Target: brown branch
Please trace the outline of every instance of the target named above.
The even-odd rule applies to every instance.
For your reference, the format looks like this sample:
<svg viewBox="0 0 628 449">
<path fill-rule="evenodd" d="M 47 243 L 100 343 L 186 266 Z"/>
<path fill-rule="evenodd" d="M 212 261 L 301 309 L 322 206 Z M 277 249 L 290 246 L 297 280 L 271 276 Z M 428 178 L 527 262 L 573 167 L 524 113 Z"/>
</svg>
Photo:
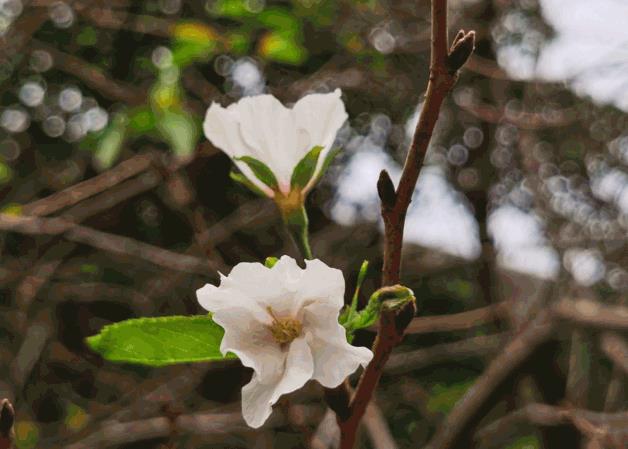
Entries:
<svg viewBox="0 0 628 449">
<path fill-rule="evenodd" d="M 565 398 L 573 407 L 586 408 L 587 406 L 589 390 L 589 382 L 591 366 L 591 353 L 592 347 L 589 335 L 585 334 L 582 329 L 575 328 L 571 334 L 571 342 L 567 380 L 565 390 Z"/>
<path fill-rule="evenodd" d="M 571 424 L 585 436 L 590 438 L 603 437 L 605 443 L 612 446 L 616 439 L 625 439 L 628 434 L 628 429 L 626 425 L 628 421 L 628 412 L 610 413 L 603 413 L 580 409 L 558 407 L 539 403 L 533 403 L 500 418 L 478 431 L 475 438 L 481 442 L 490 442 L 495 440 L 497 436 L 522 423 L 528 423 L 538 426 L 556 426 L 564 424 Z"/>
<path fill-rule="evenodd" d="M 224 437 L 225 433 L 242 432 L 249 430 L 243 420 L 240 412 L 226 413 L 203 412 L 199 413 L 178 415 L 175 419 L 164 416 L 125 422 L 108 420 L 103 422 L 99 429 L 90 435 L 77 442 L 62 446 L 68 449 L 91 449 L 95 447 L 117 447 L 125 444 L 148 439 L 167 437 L 173 432 L 189 435 L 202 435 L 208 437 L 212 435 Z M 287 417 L 279 414 L 273 414 L 266 424 L 269 428 L 286 425 Z M 298 405 L 299 411 L 303 416 L 312 416 L 316 414 L 310 406 Z"/>
<path fill-rule="evenodd" d="M 405 334 L 420 334 L 457 331 L 466 330 L 500 320 L 507 312 L 509 306 L 507 302 L 500 303 L 460 313 L 447 315 L 415 317 L 406 328 Z"/>
<path fill-rule="evenodd" d="M 501 123 L 510 123 L 522 129 L 529 130 L 536 130 L 550 128 L 564 127 L 573 124 L 577 119 L 577 114 L 575 108 L 568 108 L 555 110 L 545 114 L 526 111 L 511 112 L 505 109 L 500 109 L 488 103 L 473 103 L 469 104 L 459 104 L 461 108 L 484 122 L 496 124 Z"/>
<path fill-rule="evenodd" d="M 53 275 L 63 261 L 74 249 L 74 245 L 68 242 L 62 242 L 61 244 L 51 246 L 27 273 L 15 290 L 15 302 L 19 309 L 19 314 L 20 318 L 16 324 L 16 329 L 23 330 L 30 305 L 36 297 L 39 292 Z"/>
<path fill-rule="evenodd" d="M 601 347 L 604 353 L 614 362 L 616 366 L 620 368 L 628 375 L 628 345 L 624 339 L 618 335 L 614 333 L 607 332 L 602 335 L 601 340 Z"/>
<path fill-rule="evenodd" d="M 571 300 L 567 299 L 562 299 L 552 307 L 552 312 L 555 317 L 582 325 L 592 327 L 610 330 L 628 330 L 628 307 L 620 305 L 611 305 L 603 304 L 594 300 L 584 299 Z"/>
<path fill-rule="evenodd" d="M 108 8 L 89 7 L 78 9 L 79 14 L 92 22 L 99 27 L 115 30 L 124 29 L 141 34 L 148 34 L 160 37 L 171 37 L 173 27 L 176 25 L 175 21 L 149 15 L 141 15 L 131 14 L 125 11 L 121 12 L 114 11 Z"/>
<path fill-rule="evenodd" d="M 62 218 L 47 218 L 16 216 L 0 213 L 0 230 L 17 232 L 34 235 L 60 235 L 70 241 L 87 245 L 116 254 L 139 258 L 159 266 L 179 271 L 203 274 L 212 274 L 211 263 L 204 259 L 188 255 L 177 253 L 126 237 L 111 234 L 98 230 L 75 224 Z"/>
<path fill-rule="evenodd" d="M 11 363 L 11 376 L 14 384 L 17 389 L 21 389 L 33 369 L 38 361 L 48 341 L 52 334 L 52 327 L 49 321 L 49 316 L 42 313 L 28 328 L 25 332 L 25 335 L 17 354 Z"/>
<path fill-rule="evenodd" d="M 63 190 L 23 206 L 22 211 L 24 215 L 44 216 L 49 215 L 86 199 L 110 188 L 146 170 L 151 166 L 152 160 L 152 156 L 148 154 L 141 154 L 132 157 L 122 162 L 109 170 L 82 182 L 73 185 Z"/>
<path fill-rule="evenodd" d="M 509 334 L 498 334 L 494 335 L 486 335 L 472 337 L 467 339 L 450 343 L 444 343 L 421 349 L 405 352 L 397 353 L 391 356 L 384 370 L 387 375 L 396 375 L 414 370 L 418 370 L 433 365 L 467 358 L 478 357 L 484 358 L 497 353 L 507 340 Z"/>
<path fill-rule="evenodd" d="M 380 195 L 382 215 L 385 227 L 382 278 L 382 286 L 389 286 L 399 283 L 403 232 L 406 214 L 443 101 L 455 83 L 459 70 L 473 51 L 475 36 L 473 32 L 465 33 L 460 30 L 448 52 L 447 19 L 447 0 L 431 0 L 431 52 L 430 75 L 424 105 L 406 158 L 398 188 L 395 190 L 387 172 L 383 171 L 378 182 L 378 191 Z M 400 311 L 383 311 L 380 317 L 378 333 L 373 348 L 374 357 L 363 373 L 350 402 L 348 416 L 338 416 L 338 421 L 341 431 L 340 449 L 351 449 L 354 445 L 358 425 L 365 412 L 393 348 L 401 341 L 405 329 L 415 313 L 415 305 L 413 301 Z"/>
<path fill-rule="evenodd" d="M 538 346 L 550 338 L 553 328 L 553 324 L 548 313 L 542 311 L 535 319 L 528 323 L 527 327 L 508 344 L 504 348 L 451 411 L 425 449 L 449 449 L 453 447 L 478 412 L 488 399 L 493 391 L 513 373 L 532 353 Z"/>
<path fill-rule="evenodd" d="M 373 449 L 397 449 L 398 447 L 392 435 L 386 419 L 378 405 L 373 401 L 371 401 L 368 406 L 364 418 L 364 424 L 367 430 Z"/>
<path fill-rule="evenodd" d="M 337 447 L 340 439 L 339 430 L 334 413 L 329 407 L 313 434 L 310 443 L 310 449 L 327 449 Z"/>
<path fill-rule="evenodd" d="M 146 98 L 146 92 L 133 86 L 117 81 L 113 80 L 100 70 L 99 68 L 89 64 L 78 57 L 62 52 L 54 47 L 38 41 L 33 40 L 31 47 L 34 49 L 41 49 L 50 53 L 53 58 L 56 67 L 66 73 L 79 79 L 88 86 L 96 90 L 109 99 L 123 102 L 129 105 L 138 105 L 143 103 Z"/>
</svg>

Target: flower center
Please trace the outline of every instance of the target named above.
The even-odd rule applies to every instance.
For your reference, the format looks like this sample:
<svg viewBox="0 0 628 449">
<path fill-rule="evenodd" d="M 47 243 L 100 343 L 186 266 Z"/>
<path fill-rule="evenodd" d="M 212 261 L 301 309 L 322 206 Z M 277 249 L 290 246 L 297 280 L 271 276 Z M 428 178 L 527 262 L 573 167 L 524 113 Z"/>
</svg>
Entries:
<svg viewBox="0 0 628 449">
<path fill-rule="evenodd" d="M 273 319 L 273 321 L 269 328 L 274 339 L 280 344 L 290 343 L 302 333 L 302 325 L 300 321 L 292 318 L 280 318 L 275 315 L 270 306 L 266 308 Z"/>
</svg>

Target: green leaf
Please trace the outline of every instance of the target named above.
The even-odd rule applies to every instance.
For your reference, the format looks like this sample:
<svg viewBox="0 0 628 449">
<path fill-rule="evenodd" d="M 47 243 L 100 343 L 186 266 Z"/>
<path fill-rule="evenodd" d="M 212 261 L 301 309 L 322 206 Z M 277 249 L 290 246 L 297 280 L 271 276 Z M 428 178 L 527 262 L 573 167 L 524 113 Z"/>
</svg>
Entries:
<svg viewBox="0 0 628 449">
<path fill-rule="evenodd" d="M 113 166 L 117 160 L 121 152 L 123 144 L 125 140 L 128 123 L 128 117 L 123 113 L 118 113 L 113 119 L 111 123 L 103 132 L 98 139 L 96 145 L 93 156 L 94 160 L 94 164 L 98 170 L 106 170 Z"/>
<path fill-rule="evenodd" d="M 210 316 L 170 316 L 166 317 L 132 319 L 106 326 L 97 335 L 86 338 L 88 346 L 107 360 L 115 362 L 123 362 L 155 366 L 192 362 L 201 362 L 221 360 L 225 359 L 219 351 L 219 346 L 224 334 L 223 328 L 214 323 Z M 234 358 L 229 355 L 225 358 Z"/>
<path fill-rule="evenodd" d="M 226 36 L 226 46 L 230 51 L 232 53 L 236 55 L 243 55 L 248 53 L 251 42 L 251 38 L 250 33 L 247 33 L 240 30 L 235 30 L 227 33 Z"/>
<path fill-rule="evenodd" d="M 266 59 L 282 63 L 294 65 L 300 65 L 307 59 L 307 49 L 301 45 L 293 35 L 289 33 L 282 33 L 274 31 L 270 31 L 263 36 L 260 40 L 258 50 L 259 54 Z"/>
<path fill-rule="evenodd" d="M 217 0 L 212 2 L 211 7 L 209 12 L 214 15 L 237 19 L 252 16 L 253 14 L 247 7 L 245 0 Z"/>
<path fill-rule="evenodd" d="M 280 7 L 271 7 L 266 9 L 257 15 L 257 19 L 262 25 L 286 36 L 296 36 L 301 34 L 301 23 L 291 12 L 284 8 Z"/>
<path fill-rule="evenodd" d="M 505 449 L 539 449 L 543 447 L 538 437 L 533 435 L 529 435 L 517 439 L 516 441 L 506 447 Z"/>
<path fill-rule="evenodd" d="M 262 182 L 272 189 L 276 190 L 278 187 L 278 183 L 274 174 L 267 165 L 260 161 L 252 157 L 248 156 L 243 156 L 234 158 L 235 160 L 244 162 L 253 172 L 256 177 Z"/>
<path fill-rule="evenodd" d="M 145 134 L 153 131 L 156 127 L 156 117 L 152 110 L 148 107 L 144 106 L 129 111 L 129 130 L 135 134 Z"/>
<path fill-rule="evenodd" d="M 291 178 L 291 187 L 294 189 L 303 189 L 311 179 L 314 174 L 321 151 L 323 150 L 323 146 L 315 146 L 301 159 L 294 169 Z"/>
<path fill-rule="evenodd" d="M 0 185 L 8 183 L 11 180 L 13 175 L 10 166 L 6 164 L 2 161 L 0 161 Z"/>
<path fill-rule="evenodd" d="M 448 413 L 462 397 L 470 387 L 474 384 L 474 380 L 473 380 L 447 385 L 438 384 L 433 387 L 429 398 L 426 405 L 428 410 L 432 412 Z"/>
<path fill-rule="evenodd" d="M 343 324 L 351 320 L 355 315 L 357 311 L 357 304 L 358 302 L 360 289 L 366 277 L 368 270 L 369 262 L 366 260 L 364 260 L 360 268 L 357 281 L 356 286 L 352 300 L 351 305 L 343 310 L 340 315 L 339 320 L 340 324 Z"/>
<path fill-rule="evenodd" d="M 324 174 L 327 170 L 336 157 L 341 151 L 341 148 L 332 148 L 327 154 L 324 161 L 323 162 L 321 169 L 317 176 L 319 180 Z"/>
<path fill-rule="evenodd" d="M 192 154 L 195 150 L 199 134 L 199 129 L 191 114 L 182 109 L 174 108 L 163 110 L 163 111 L 157 115 L 157 128 L 162 136 L 170 145 L 173 152 L 180 157 L 186 157 Z"/>
<path fill-rule="evenodd" d="M 372 294 L 365 308 L 358 312 L 349 312 L 345 322 L 341 323 L 346 329 L 348 341 L 352 342 L 353 334 L 356 330 L 366 328 L 374 324 L 377 320 L 383 308 L 390 310 L 396 310 L 402 307 L 409 302 L 415 300 L 413 290 L 401 285 L 395 285 L 393 286 L 383 287 Z"/>
<path fill-rule="evenodd" d="M 241 173 L 232 171 L 229 176 L 234 181 L 244 186 L 259 196 L 264 197 L 269 197 L 265 193 L 249 180 L 246 176 Z"/>
<path fill-rule="evenodd" d="M 200 22 L 185 21 L 176 24 L 172 32 L 173 36 L 172 60 L 174 65 L 180 67 L 184 67 L 196 61 L 205 61 L 210 57 L 217 47 L 217 42 L 219 37 L 216 31 L 207 25 Z"/>
</svg>

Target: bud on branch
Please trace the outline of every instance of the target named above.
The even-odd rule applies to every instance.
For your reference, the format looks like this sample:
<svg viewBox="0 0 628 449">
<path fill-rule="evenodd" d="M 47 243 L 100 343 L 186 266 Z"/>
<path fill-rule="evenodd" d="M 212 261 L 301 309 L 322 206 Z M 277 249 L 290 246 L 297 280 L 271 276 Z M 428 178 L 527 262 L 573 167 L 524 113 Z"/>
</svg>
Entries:
<svg viewBox="0 0 628 449">
<path fill-rule="evenodd" d="M 454 39 L 450 48 L 446 61 L 447 68 L 450 74 L 454 74 L 467 62 L 475 47 L 475 31 L 470 31 L 465 34 L 464 30 L 460 30 Z"/>
</svg>

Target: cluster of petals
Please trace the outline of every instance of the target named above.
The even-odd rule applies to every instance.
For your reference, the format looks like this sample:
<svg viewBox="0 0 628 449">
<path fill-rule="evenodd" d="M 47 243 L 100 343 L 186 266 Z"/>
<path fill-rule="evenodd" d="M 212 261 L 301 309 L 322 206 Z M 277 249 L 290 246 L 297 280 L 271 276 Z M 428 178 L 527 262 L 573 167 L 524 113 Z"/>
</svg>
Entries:
<svg viewBox="0 0 628 449">
<path fill-rule="evenodd" d="M 205 135 L 213 144 L 232 158 L 240 170 L 255 186 L 269 197 L 274 197 L 275 192 L 256 177 L 250 167 L 244 162 L 237 159 L 247 156 L 264 163 L 273 173 L 278 182 L 279 191 L 286 196 L 290 191 L 290 182 L 295 167 L 312 148 L 318 146 L 322 147 L 316 169 L 309 185 L 303 191 L 308 191 L 316 180 L 321 170 L 326 156 L 333 144 L 337 132 L 348 117 L 341 96 L 340 88 L 328 94 L 312 94 L 304 96 L 289 109 L 273 96 L 268 94 L 245 97 L 225 108 L 213 102 L 206 113 L 203 125 Z"/>
<path fill-rule="evenodd" d="M 341 272 L 318 260 L 306 261 L 306 268 L 299 267 L 295 260 L 284 255 L 271 269 L 260 263 L 241 263 L 234 267 L 228 276 L 222 275 L 219 287 L 208 284 L 196 291 L 200 305 L 213 314 L 214 321 L 224 328 L 225 332 L 220 348 L 223 355 L 231 352 L 237 355 L 244 365 L 255 370 L 252 379 L 242 390 L 242 412 L 247 424 L 255 428 L 261 426 L 271 414 L 273 404 L 283 395 L 299 389 L 310 379 L 317 381 L 325 387 L 336 387 L 360 366 L 368 364 L 373 354 L 368 348 L 351 346 L 347 341 L 344 328 L 338 323 L 339 313 L 344 304 L 345 281 Z M 286 330 L 288 338 L 282 339 L 277 327 L 283 323 L 286 329 L 279 326 L 279 331 Z"/>
</svg>

